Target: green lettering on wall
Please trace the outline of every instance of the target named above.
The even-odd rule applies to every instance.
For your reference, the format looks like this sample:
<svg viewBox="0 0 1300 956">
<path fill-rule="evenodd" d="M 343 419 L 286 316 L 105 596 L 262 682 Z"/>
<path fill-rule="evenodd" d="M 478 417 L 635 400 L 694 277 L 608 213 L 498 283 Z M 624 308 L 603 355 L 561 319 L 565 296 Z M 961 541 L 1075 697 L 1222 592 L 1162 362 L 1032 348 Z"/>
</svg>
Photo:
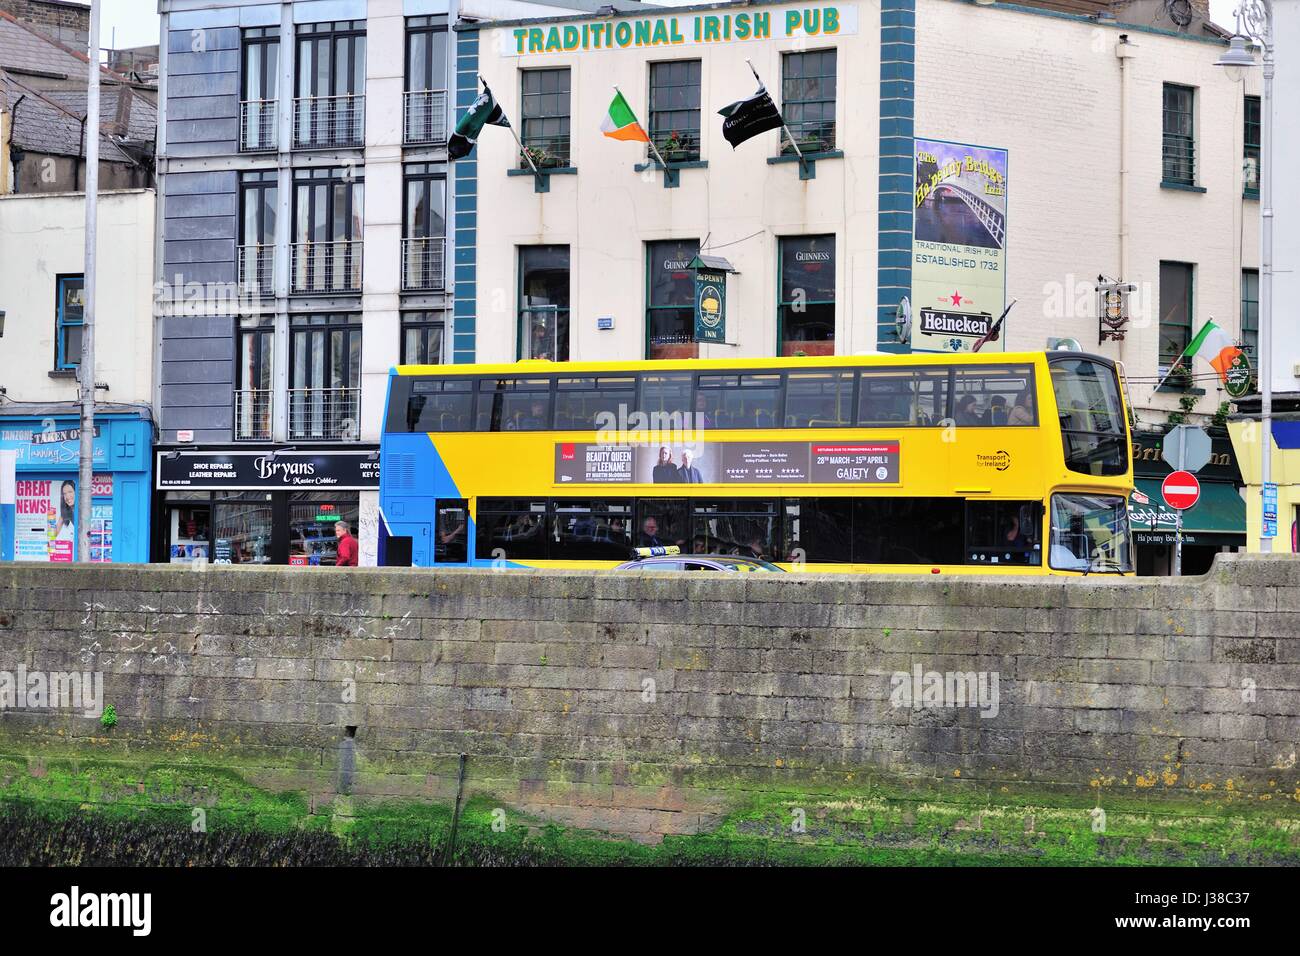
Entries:
<svg viewBox="0 0 1300 956">
<path fill-rule="evenodd" d="M 745 40 L 750 37 L 751 29 L 750 15 L 747 13 L 740 13 L 736 15 L 735 33 L 737 40 Z"/>
<path fill-rule="evenodd" d="M 652 25 L 650 21 L 643 21 L 636 22 L 634 32 L 635 36 L 634 41 L 637 46 L 648 46 L 651 42 Z"/>
<path fill-rule="evenodd" d="M 799 10 L 788 10 L 785 16 L 785 36 L 792 36 L 801 24 L 801 16 Z"/>
<path fill-rule="evenodd" d="M 528 33 L 527 29 L 520 28 L 513 31 L 517 45 L 517 54 L 524 54 L 525 45 L 525 41 Z"/>
<path fill-rule="evenodd" d="M 548 32 L 545 48 L 545 52 L 556 52 L 560 51 L 562 47 L 560 33 L 558 27 L 551 27 Z"/>
<path fill-rule="evenodd" d="M 653 45 L 665 44 L 669 43 L 667 22 L 663 20 L 656 20 L 654 26 L 652 41 Z"/>
<path fill-rule="evenodd" d="M 704 18 L 704 36 L 703 38 L 705 42 L 715 42 L 720 39 L 719 25 L 719 21 L 717 17 L 711 15 Z"/>
<path fill-rule="evenodd" d="M 539 52 L 543 52 L 544 44 L 544 36 L 543 31 L 539 28 L 532 28 L 528 30 L 528 49 L 530 53 Z"/>
<path fill-rule="evenodd" d="M 756 39 L 763 39 L 770 38 L 771 34 L 770 21 L 770 12 L 759 12 L 753 14 L 753 37 Z"/>
<path fill-rule="evenodd" d="M 615 41 L 619 47 L 626 47 L 631 43 L 633 35 L 632 25 L 625 21 L 617 24 L 615 31 Z"/>
<path fill-rule="evenodd" d="M 828 34 L 833 34 L 838 32 L 839 28 L 838 13 L 838 9 L 834 7 L 826 7 L 823 12 L 823 33 Z"/>
<path fill-rule="evenodd" d="M 573 50 L 578 47 L 580 40 L 580 35 L 576 26 L 566 26 L 564 29 L 564 50 Z"/>
<path fill-rule="evenodd" d="M 684 42 L 684 38 L 679 29 L 679 25 L 677 19 L 674 17 L 671 22 L 671 42 L 675 44 L 682 43 Z"/>
</svg>

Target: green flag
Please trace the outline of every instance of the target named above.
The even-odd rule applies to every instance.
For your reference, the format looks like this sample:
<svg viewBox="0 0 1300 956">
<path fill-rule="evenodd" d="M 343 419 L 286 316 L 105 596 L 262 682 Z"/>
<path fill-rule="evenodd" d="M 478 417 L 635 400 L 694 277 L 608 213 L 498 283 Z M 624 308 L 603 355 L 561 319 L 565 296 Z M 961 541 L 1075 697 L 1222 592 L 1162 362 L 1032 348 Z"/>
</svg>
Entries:
<svg viewBox="0 0 1300 956">
<path fill-rule="evenodd" d="M 465 114 L 462 115 L 447 145 L 449 157 L 453 160 L 469 156 L 483 127 L 488 124 L 509 127 L 510 123 L 485 82 L 484 89 Z"/>
</svg>

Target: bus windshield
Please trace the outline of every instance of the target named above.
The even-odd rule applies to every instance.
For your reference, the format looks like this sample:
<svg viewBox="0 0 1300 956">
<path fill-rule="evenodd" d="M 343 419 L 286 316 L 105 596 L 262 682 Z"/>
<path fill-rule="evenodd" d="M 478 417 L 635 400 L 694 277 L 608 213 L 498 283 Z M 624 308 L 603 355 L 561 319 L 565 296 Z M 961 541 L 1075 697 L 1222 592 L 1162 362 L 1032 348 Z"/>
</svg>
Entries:
<svg viewBox="0 0 1300 956">
<path fill-rule="evenodd" d="M 1093 475 L 1110 476 L 1124 474 L 1128 469 L 1129 452 L 1123 408 L 1116 371 L 1108 364 L 1086 357 L 1052 358 L 1050 368 L 1061 428 L 1066 467 L 1072 471 Z"/>
<path fill-rule="evenodd" d="M 1126 500 L 1118 495 L 1057 494 L 1052 496 L 1050 564 L 1053 569 L 1091 572 L 1128 573 L 1132 571 L 1132 548 Z"/>
</svg>

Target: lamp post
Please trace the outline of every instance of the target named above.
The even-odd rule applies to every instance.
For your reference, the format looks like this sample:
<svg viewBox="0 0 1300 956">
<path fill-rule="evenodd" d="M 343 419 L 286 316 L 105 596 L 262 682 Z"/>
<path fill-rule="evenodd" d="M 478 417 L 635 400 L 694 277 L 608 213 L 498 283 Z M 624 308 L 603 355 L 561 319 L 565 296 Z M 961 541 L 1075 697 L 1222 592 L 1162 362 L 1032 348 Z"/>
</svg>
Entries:
<svg viewBox="0 0 1300 956">
<path fill-rule="evenodd" d="M 1259 317 L 1259 373 L 1261 385 L 1261 506 L 1265 490 L 1271 482 L 1272 352 L 1272 312 L 1273 236 L 1272 180 L 1274 163 L 1272 158 L 1274 51 L 1273 8 L 1271 0 L 1244 0 L 1235 11 L 1236 28 L 1228 49 L 1215 64 L 1235 71 L 1255 67 L 1255 59 L 1247 47 L 1247 40 L 1252 41 L 1262 49 L 1263 84 L 1261 106 L 1260 195 L 1261 245 Z M 1273 536 L 1266 534 L 1261 507 L 1260 552 L 1272 552 Z"/>
</svg>

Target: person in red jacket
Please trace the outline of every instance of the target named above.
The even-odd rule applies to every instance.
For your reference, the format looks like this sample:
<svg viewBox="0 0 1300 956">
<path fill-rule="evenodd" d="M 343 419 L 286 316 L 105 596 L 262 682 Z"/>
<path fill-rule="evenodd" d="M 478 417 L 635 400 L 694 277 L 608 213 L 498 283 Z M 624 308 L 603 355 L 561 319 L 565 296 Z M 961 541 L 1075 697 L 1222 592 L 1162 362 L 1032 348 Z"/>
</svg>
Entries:
<svg viewBox="0 0 1300 956">
<path fill-rule="evenodd" d="M 336 566 L 343 567 L 356 567 L 358 563 L 358 544 L 355 538 L 350 534 L 350 525 L 345 521 L 341 520 L 335 523 L 335 532 L 338 542 Z"/>
</svg>

